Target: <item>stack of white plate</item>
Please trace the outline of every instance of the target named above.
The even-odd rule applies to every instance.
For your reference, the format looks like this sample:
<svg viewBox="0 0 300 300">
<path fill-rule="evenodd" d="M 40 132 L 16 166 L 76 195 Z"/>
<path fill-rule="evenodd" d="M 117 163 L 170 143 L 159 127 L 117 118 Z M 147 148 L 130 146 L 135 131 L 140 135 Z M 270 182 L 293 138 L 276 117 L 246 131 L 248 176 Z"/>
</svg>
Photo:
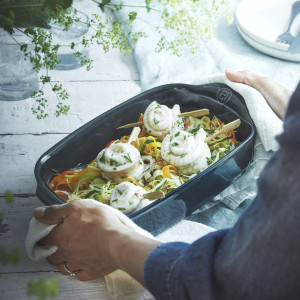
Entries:
<svg viewBox="0 0 300 300">
<path fill-rule="evenodd" d="M 292 54 L 288 52 L 289 45 L 277 42 L 276 41 L 277 37 L 287 29 L 290 17 L 292 4 L 297 0 L 244 0 L 238 7 L 236 11 L 236 22 L 238 30 L 245 41 L 258 50 L 272 56 L 283 59 L 293 61 L 300 62 L 300 53 Z M 300 13 L 293 23 L 291 30 L 291 33 L 295 36 L 300 30 Z"/>
</svg>

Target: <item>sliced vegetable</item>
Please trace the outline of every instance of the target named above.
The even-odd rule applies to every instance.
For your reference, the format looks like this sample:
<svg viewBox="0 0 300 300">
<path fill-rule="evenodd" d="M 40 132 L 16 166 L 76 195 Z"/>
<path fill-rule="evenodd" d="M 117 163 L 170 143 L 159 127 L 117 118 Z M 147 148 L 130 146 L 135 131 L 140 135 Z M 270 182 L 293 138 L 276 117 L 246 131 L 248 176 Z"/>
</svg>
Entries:
<svg viewBox="0 0 300 300">
<path fill-rule="evenodd" d="M 168 166 L 164 166 L 162 169 L 162 173 L 164 178 L 170 178 L 171 180 L 171 174 L 170 170 L 172 170 L 176 173 L 178 174 L 178 170 L 172 165 L 166 165 Z"/>
<path fill-rule="evenodd" d="M 77 185 L 77 188 L 80 184 L 81 183 L 88 183 L 95 178 L 99 176 L 100 176 L 101 172 L 98 168 L 91 167 L 89 168 L 84 169 L 81 171 L 76 175 L 68 179 L 68 183 L 70 187 L 70 188 L 74 190 Z"/>
<path fill-rule="evenodd" d="M 106 148 L 108 148 L 111 144 L 115 142 L 115 140 L 113 140 L 109 142 L 105 147 Z"/>
<path fill-rule="evenodd" d="M 74 174 L 74 171 L 66 171 L 57 176 L 50 182 L 50 186 L 49 187 L 53 190 L 57 189 L 57 184 L 64 179 L 67 174 Z"/>
</svg>

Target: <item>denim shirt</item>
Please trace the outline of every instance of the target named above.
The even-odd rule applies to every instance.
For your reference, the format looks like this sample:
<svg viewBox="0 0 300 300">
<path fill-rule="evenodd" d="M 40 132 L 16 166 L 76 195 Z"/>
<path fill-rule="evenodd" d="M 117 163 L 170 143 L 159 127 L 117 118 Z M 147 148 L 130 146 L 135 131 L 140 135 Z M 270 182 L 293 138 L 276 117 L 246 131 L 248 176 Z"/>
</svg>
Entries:
<svg viewBox="0 0 300 300">
<path fill-rule="evenodd" d="M 268 163 L 258 179 L 258 190 L 257 195 L 251 206 L 244 213 L 232 228 L 214 232 L 207 235 L 190 244 L 178 242 L 162 244 L 151 252 L 144 266 L 144 276 L 147 287 L 156 299 L 223 299 L 249 299 L 262 300 L 275 299 L 300 299 L 300 83 L 290 101 L 285 117 L 283 134 L 277 137 L 280 147 Z"/>
</svg>

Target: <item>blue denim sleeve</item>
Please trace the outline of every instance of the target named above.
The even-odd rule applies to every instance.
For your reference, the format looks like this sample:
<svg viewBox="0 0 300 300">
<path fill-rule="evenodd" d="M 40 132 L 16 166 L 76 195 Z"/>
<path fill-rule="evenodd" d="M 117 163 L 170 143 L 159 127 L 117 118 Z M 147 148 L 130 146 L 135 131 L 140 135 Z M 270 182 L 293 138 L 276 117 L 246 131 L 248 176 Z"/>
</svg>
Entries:
<svg viewBox="0 0 300 300">
<path fill-rule="evenodd" d="M 299 279 L 300 275 L 300 178 L 300 84 L 291 99 L 284 122 L 284 133 L 279 136 L 280 149 L 273 156 L 263 171 L 258 181 L 258 193 L 253 203 L 240 218 L 233 228 L 214 232 L 203 237 L 191 244 L 179 243 L 167 243 L 160 246 L 152 252 L 145 263 L 144 272 L 145 281 L 148 289 L 157 299 L 171 300 L 196 299 L 240 299 L 299 299 L 300 291 Z"/>
</svg>

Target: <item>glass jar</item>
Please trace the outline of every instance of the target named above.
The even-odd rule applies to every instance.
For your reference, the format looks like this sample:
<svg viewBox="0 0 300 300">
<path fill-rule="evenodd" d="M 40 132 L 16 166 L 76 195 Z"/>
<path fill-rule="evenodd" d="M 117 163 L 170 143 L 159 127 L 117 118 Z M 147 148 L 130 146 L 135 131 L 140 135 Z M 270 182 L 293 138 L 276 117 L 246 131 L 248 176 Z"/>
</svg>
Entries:
<svg viewBox="0 0 300 300">
<path fill-rule="evenodd" d="M 87 58 L 89 58 L 89 53 L 87 48 L 82 45 L 82 39 L 85 34 L 87 34 L 89 28 L 87 24 L 90 18 L 85 14 L 81 12 L 77 11 L 75 16 L 80 19 L 80 21 L 74 22 L 69 30 L 65 30 L 62 26 L 53 22 L 51 24 L 50 22 L 52 34 L 52 43 L 60 45 L 57 55 L 60 62 L 55 69 L 58 70 L 69 70 L 76 69 L 81 67 L 81 58 L 75 56 L 74 52 L 78 51 L 82 53 Z M 75 46 L 74 49 L 71 49 L 71 45 L 73 42 Z"/>
<path fill-rule="evenodd" d="M 8 100 L 12 101 L 25 99 L 30 97 L 31 92 L 39 90 L 38 75 L 31 63 L 25 56 L 24 52 L 20 50 L 20 45 L 24 44 L 28 44 L 28 49 L 30 52 L 30 47 L 34 47 L 30 43 L 30 39 L 21 32 L 15 30 L 15 32 L 11 37 L 7 32 L 0 28 L 0 100 Z"/>
</svg>

